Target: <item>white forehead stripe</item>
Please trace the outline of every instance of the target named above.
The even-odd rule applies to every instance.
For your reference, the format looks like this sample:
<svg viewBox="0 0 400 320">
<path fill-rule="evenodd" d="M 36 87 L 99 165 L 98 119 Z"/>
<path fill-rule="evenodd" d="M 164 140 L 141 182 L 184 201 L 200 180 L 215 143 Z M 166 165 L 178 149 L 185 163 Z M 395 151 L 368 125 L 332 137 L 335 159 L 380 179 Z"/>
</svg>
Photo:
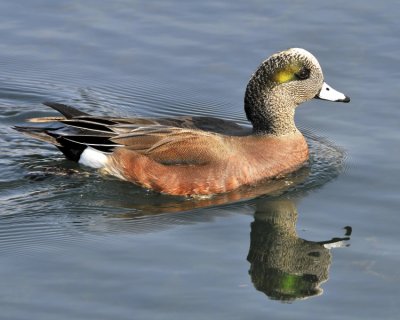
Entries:
<svg viewBox="0 0 400 320">
<path fill-rule="evenodd" d="M 300 48 L 291 48 L 286 51 L 288 51 L 293 53 L 296 54 L 307 57 L 311 62 L 320 68 L 321 68 L 319 63 L 315 56 L 313 55 L 308 51 L 304 49 Z"/>
</svg>

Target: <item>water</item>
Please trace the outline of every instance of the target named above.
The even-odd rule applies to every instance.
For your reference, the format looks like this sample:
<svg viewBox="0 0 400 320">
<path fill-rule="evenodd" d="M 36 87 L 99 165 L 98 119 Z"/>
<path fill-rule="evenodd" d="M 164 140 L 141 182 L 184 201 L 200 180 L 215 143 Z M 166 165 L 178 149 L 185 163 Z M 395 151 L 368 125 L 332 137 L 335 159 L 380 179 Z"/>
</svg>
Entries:
<svg viewBox="0 0 400 320">
<path fill-rule="evenodd" d="M 398 319 L 400 290 L 399 253 L 399 174 L 398 87 L 400 47 L 398 43 L 400 6 L 397 2 L 347 1 L 326 2 L 316 1 L 161 1 L 21 1 L 0 2 L 0 201 L 1 205 L 0 222 L 0 302 L 2 319 L 257 319 L 261 317 L 276 319 Z M 29 117 L 54 115 L 41 101 L 56 101 L 73 104 L 95 114 L 130 116 L 161 116 L 181 114 L 218 115 L 245 123 L 242 104 L 244 89 L 250 75 L 262 60 L 274 52 L 289 47 L 304 47 L 318 57 L 328 83 L 353 98 L 349 105 L 311 101 L 297 111 L 297 123 L 306 132 L 312 152 L 312 160 L 309 167 L 274 185 L 206 200 L 186 200 L 149 193 L 127 183 L 104 177 L 67 161 L 52 147 L 26 138 L 9 128 Z M 321 242 L 343 237 L 342 248 L 326 249 Z M 353 228 L 349 241 L 346 236 L 346 227 Z"/>
</svg>

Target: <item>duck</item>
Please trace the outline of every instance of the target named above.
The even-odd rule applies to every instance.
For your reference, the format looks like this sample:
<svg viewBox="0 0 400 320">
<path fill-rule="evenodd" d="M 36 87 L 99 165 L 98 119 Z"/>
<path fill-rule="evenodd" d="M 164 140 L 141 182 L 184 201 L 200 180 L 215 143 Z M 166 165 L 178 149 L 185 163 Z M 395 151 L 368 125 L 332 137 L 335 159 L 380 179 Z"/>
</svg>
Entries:
<svg viewBox="0 0 400 320">
<path fill-rule="evenodd" d="M 329 86 L 324 80 L 323 72 L 317 59 L 307 50 L 300 48 L 292 48 L 275 53 L 263 61 L 251 76 L 245 91 L 244 102 L 244 109 L 251 128 L 242 126 L 232 121 L 211 117 L 193 117 L 189 116 L 158 118 L 122 118 L 107 116 L 94 116 L 65 104 L 54 102 L 44 102 L 45 105 L 59 112 L 63 116 L 28 119 L 29 125 L 15 126 L 15 129 L 31 137 L 54 145 L 69 159 L 85 166 L 97 169 L 104 173 L 135 184 L 146 189 L 168 195 L 192 197 L 227 193 L 245 186 L 253 186 L 264 181 L 277 179 L 297 170 L 308 162 L 309 156 L 307 141 L 295 124 L 295 111 L 299 105 L 314 98 L 336 102 L 349 102 L 350 98 Z"/>
</svg>

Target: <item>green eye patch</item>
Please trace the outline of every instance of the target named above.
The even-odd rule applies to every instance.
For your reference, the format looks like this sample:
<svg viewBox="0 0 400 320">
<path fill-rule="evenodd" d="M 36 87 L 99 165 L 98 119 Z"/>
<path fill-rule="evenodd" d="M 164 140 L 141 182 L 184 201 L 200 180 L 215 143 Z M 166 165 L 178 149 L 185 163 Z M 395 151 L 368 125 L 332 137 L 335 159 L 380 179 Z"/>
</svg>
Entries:
<svg viewBox="0 0 400 320">
<path fill-rule="evenodd" d="M 274 75 L 273 77 L 274 81 L 280 84 L 295 80 L 303 80 L 308 78 L 310 74 L 310 70 L 308 68 L 300 66 L 301 65 L 290 65 L 285 68 L 279 69 L 277 71 Z"/>
</svg>

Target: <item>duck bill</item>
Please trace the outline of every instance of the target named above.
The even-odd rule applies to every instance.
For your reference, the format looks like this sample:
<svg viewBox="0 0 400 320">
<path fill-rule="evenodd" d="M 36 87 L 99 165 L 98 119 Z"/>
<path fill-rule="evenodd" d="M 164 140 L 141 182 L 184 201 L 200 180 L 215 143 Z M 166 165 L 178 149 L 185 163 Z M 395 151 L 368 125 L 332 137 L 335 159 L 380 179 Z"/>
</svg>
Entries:
<svg viewBox="0 0 400 320">
<path fill-rule="evenodd" d="M 337 91 L 324 82 L 320 91 L 315 97 L 315 98 L 325 100 L 336 102 L 344 102 L 346 103 L 350 102 L 350 98 L 342 93 Z"/>
</svg>

